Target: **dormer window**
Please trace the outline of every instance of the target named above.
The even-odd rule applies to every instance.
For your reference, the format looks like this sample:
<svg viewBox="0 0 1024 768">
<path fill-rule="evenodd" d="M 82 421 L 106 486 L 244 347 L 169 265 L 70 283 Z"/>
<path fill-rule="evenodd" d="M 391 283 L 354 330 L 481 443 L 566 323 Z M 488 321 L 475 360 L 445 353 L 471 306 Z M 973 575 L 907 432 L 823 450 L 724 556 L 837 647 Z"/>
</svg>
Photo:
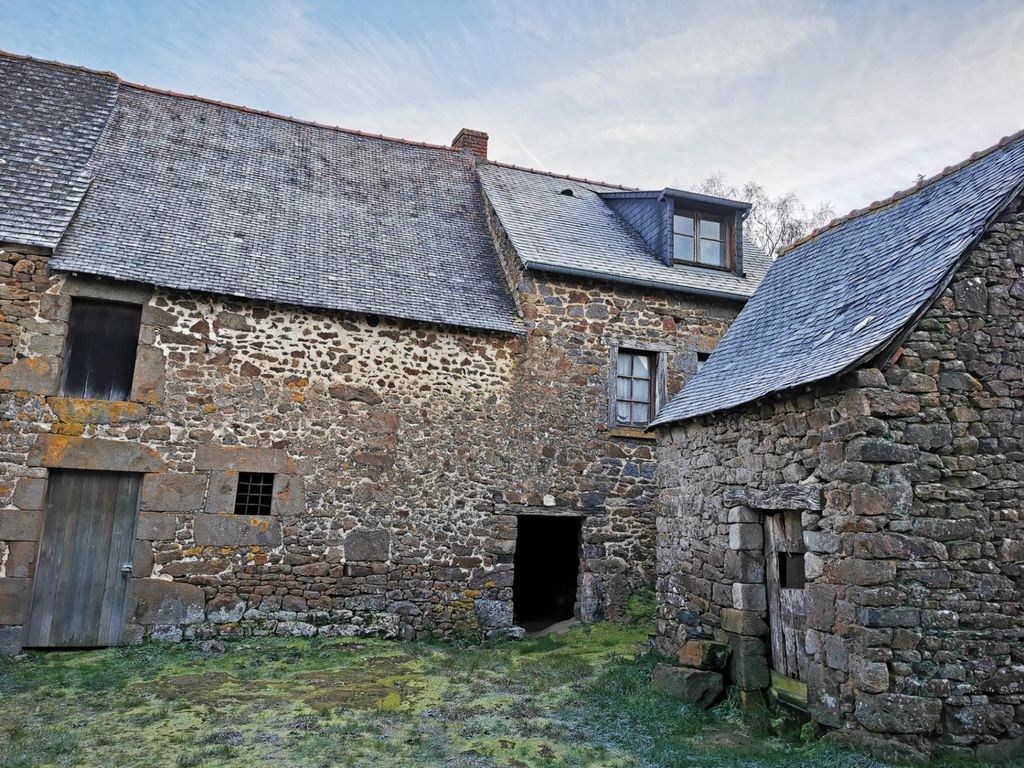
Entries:
<svg viewBox="0 0 1024 768">
<path fill-rule="evenodd" d="M 732 264 L 730 221 L 725 218 L 694 210 L 676 209 L 673 218 L 673 258 L 676 263 L 687 263 L 726 269 L 730 269 Z"/>
<path fill-rule="evenodd" d="M 751 209 L 749 203 L 668 188 L 660 191 L 629 191 L 603 192 L 598 194 L 646 243 L 654 257 L 667 267 L 687 265 L 730 272 L 738 277 L 743 278 L 743 221 Z"/>
</svg>

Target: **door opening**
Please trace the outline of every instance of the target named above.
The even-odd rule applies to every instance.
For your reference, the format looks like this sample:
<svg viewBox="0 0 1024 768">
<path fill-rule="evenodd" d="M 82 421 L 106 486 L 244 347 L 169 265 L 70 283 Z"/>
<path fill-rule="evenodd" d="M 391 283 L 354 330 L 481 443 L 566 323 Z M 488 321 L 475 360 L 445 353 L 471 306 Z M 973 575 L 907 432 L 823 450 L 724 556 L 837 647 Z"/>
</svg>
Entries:
<svg viewBox="0 0 1024 768">
<path fill-rule="evenodd" d="M 805 647 L 806 624 L 804 555 L 805 549 L 800 511 L 786 511 L 765 516 L 765 547 L 766 579 L 772 664 L 771 674 L 772 692 L 783 703 L 798 709 L 807 710 L 807 657 Z"/>
<path fill-rule="evenodd" d="M 520 515 L 517 522 L 517 537 L 514 564 L 514 585 L 513 589 L 515 621 L 529 632 L 537 631 L 556 623 L 573 618 L 577 599 L 580 558 L 581 518 L 565 516 Z"/>
<path fill-rule="evenodd" d="M 137 504 L 141 475 L 117 472 L 70 470 L 50 470 L 42 535 L 34 581 L 26 647 L 93 647 L 115 645 L 120 642 L 124 618 L 124 604 L 129 581 Z"/>
</svg>

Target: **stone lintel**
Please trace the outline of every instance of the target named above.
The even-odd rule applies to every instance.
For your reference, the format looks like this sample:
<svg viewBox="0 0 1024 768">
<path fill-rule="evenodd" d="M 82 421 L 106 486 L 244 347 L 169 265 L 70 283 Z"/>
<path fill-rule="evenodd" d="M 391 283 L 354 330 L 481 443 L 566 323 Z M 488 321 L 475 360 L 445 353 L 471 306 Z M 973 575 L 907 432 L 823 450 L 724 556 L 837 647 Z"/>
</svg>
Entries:
<svg viewBox="0 0 1024 768">
<path fill-rule="evenodd" d="M 160 472 L 163 468 L 163 461 L 153 449 L 132 442 L 93 438 L 84 438 L 50 434 L 40 434 L 30 450 L 27 462 L 28 466 L 43 466 L 53 468 L 132 472 Z"/>
<path fill-rule="evenodd" d="M 494 513 L 500 515 L 508 514 L 517 517 L 523 516 L 574 517 L 582 519 L 593 515 L 593 510 L 579 509 L 575 508 L 554 506 L 550 507 L 538 506 L 531 506 L 513 507 L 502 509 L 495 508 Z"/>
<path fill-rule="evenodd" d="M 64 397 L 49 397 L 46 402 L 59 420 L 64 423 L 95 424 L 127 423 L 141 421 L 147 418 L 148 410 L 144 405 L 134 402 L 86 399 Z"/>
<path fill-rule="evenodd" d="M 152 291 L 150 287 L 143 284 L 69 275 L 66 279 L 61 289 L 62 293 L 68 296 L 134 304 L 145 304 L 149 301 Z"/>
<path fill-rule="evenodd" d="M 758 510 L 801 510 L 820 511 L 822 507 L 822 486 L 818 484 L 804 484 L 791 483 L 775 485 L 765 490 L 749 488 L 733 489 L 725 492 L 724 499 L 726 506 L 731 507 L 743 506 Z"/>
<path fill-rule="evenodd" d="M 210 445 L 199 445 L 196 452 L 195 463 L 196 468 L 202 470 L 223 471 L 281 473 L 292 474 L 296 473 L 296 464 L 283 449 L 257 447 Z"/>
</svg>

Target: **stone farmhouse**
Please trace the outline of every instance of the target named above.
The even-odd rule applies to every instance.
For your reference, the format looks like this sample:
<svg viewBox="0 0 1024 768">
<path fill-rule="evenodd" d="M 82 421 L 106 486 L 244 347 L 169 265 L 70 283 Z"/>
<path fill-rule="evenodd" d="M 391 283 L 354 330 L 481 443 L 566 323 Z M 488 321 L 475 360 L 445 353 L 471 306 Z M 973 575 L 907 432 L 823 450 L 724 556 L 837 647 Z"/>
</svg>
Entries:
<svg viewBox="0 0 1024 768">
<path fill-rule="evenodd" d="M 708 637 L 730 645 L 727 674 L 755 707 L 765 693 L 804 709 L 839 742 L 914 759 L 944 752 L 991 759 L 1019 752 L 1024 744 L 1024 196 L 1024 136 L 1023 132 L 912 188 L 830 224 L 781 255 L 704 367 L 658 415 L 660 499 L 658 526 L 659 649 L 685 658 Z"/>
<path fill-rule="evenodd" d="M 557 619 L 619 617 L 632 591 L 655 581 L 655 436 L 643 430 L 655 412 L 697 370 L 766 272 L 770 259 L 742 237 L 747 204 L 673 190 L 639 191 L 505 165 L 487 159 L 487 134 L 463 129 L 449 148 L 369 135 L 125 83 L 112 74 L 2 54 L 0 68 L 0 649 L 82 647 L 199 637 L 376 633 L 400 637 L 513 634 Z"/>
</svg>

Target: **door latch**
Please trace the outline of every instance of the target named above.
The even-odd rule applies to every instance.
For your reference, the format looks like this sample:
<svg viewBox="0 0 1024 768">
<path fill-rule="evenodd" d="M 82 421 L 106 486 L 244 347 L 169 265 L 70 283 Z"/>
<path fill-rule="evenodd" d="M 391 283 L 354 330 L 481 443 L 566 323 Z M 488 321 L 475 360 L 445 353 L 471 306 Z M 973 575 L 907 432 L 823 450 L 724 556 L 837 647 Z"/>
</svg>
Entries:
<svg viewBox="0 0 1024 768">
<path fill-rule="evenodd" d="M 131 562 L 123 562 L 120 567 L 120 572 L 123 574 L 131 574 L 133 571 L 133 567 Z"/>
</svg>

